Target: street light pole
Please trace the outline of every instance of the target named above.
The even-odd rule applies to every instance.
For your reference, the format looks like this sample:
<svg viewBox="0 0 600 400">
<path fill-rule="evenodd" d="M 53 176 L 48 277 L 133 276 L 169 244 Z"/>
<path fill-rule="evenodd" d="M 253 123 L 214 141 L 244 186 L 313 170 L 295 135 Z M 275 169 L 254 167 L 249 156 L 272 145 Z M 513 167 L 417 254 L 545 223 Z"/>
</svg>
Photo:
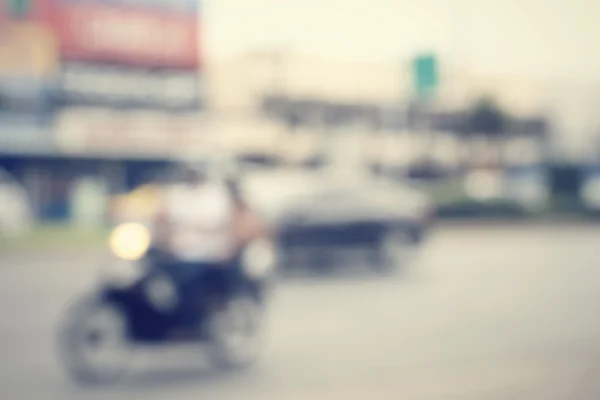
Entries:
<svg viewBox="0 0 600 400">
<path fill-rule="evenodd" d="M 261 61 L 266 61 L 269 69 L 269 73 L 266 82 L 261 80 L 259 84 L 259 88 L 256 94 L 258 104 L 270 97 L 270 100 L 276 101 L 281 97 L 285 96 L 286 90 L 286 75 L 285 63 L 287 55 L 287 48 L 283 45 L 274 45 L 272 47 L 254 52 L 250 56 L 256 59 L 262 64 Z M 287 126 L 282 126 L 278 135 L 282 136 L 287 133 Z M 278 150 L 281 154 L 282 149 Z M 283 125 L 287 124 L 286 120 Z"/>
</svg>

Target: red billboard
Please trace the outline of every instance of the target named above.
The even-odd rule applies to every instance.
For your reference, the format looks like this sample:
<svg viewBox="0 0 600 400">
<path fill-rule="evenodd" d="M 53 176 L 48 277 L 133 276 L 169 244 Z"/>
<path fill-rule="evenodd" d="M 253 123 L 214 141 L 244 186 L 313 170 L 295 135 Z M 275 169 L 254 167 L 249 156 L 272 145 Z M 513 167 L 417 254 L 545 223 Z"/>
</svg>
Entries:
<svg viewBox="0 0 600 400">
<path fill-rule="evenodd" d="M 48 19 L 52 6 L 52 2 L 56 0 L 4 0 L 0 2 L 0 27 L 7 21 L 35 21 L 40 22 Z"/>
<path fill-rule="evenodd" d="M 61 2 L 56 1 L 52 17 L 52 22 L 58 37 L 61 58 L 66 60 L 123 64 L 149 67 L 193 69 L 199 67 L 198 30 L 197 15 L 189 13 L 142 9 L 106 3 L 92 2 Z"/>
</svg>

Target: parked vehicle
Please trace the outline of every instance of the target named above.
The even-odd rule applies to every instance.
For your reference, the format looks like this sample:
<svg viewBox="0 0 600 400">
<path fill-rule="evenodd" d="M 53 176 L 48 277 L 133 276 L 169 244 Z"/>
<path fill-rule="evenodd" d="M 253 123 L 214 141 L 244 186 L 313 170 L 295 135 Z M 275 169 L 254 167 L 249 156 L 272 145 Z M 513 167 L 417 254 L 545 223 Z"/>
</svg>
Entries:
<svg viewBox="0 0 600 400">
<path fill-rule="evenodd" d="M 364 177 L 331 175 L 322 170 L 307 170 L 290 169 L 266 172 L 260 176 L 246 177 L 245 186 L 248 197 L 267 213 L 277 233 L 277 244 L 284 267 L 291 268 L 302 264 L 320 268 L 331 265 L 348 253 L 366 255 L 369 264 L 378 270 L 389 271 L 406 264 L 426 237 L 434 215 L 432 203 L 422 191 L 415 187 L 385 178 L 372 176 Z"/>
</svg>

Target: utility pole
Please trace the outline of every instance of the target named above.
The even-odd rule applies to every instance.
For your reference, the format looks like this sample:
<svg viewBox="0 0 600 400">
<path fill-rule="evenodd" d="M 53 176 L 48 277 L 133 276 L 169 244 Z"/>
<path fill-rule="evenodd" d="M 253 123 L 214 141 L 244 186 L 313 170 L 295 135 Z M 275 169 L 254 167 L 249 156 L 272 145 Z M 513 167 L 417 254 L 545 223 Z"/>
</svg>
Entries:
<svg viewBox="0 0 600 400">
<path fill-rule="evenodd" d="M 262 80 L 258 83 L 259 88 L 255 95 L 257 104 L 262 104 L 268 97 L 274 102 L 285 98 L 287 86 L 286 84 L 287 76 L 286 64 L 288 53 L 286 46 L 282 44 L 265 49 L 256 51 L 251 54 L 251 57 L 255 59 L 262 69 L 266 65 L 269 70 L 267 76 L 266 82 Z M 282 124 L 279 132 L 279 136 L 285 136 L 289 131 L 289 123 L 285 108 L 280 115 L 276 104 L 275 117 L 280 117 Z M 285 140 L 277 146 L 285 146 L 287 141 Z M 280 155 L 284 153 L 284 149 L 278 149 Z"/>
<path fill-rule="evenodd" d="M 265 97 L 268 96 L 280 96 L 284 94 L 286 90 L 286 74 L 285 63 L 287 55 L 287 49 L 283 46 L 273 46 L 272 48 L 256 51 L 251 54 L 252 57 L 259 61 L 266 61 L 269 66 L 269 76 L 267 86 L 262 88 L 262 93 L 257 95 Z"/>
</svg>

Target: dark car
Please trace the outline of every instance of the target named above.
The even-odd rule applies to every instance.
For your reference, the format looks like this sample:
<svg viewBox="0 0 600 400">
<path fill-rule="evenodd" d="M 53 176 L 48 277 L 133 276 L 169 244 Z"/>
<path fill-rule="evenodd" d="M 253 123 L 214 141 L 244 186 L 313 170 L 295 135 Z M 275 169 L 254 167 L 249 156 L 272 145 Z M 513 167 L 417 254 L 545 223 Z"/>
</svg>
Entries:
<svg viewBox="0 0 600 400">
<path fill-rule="evenodd" d="M 288 269 L 302 265 L 321 268 L 335 265 L 346 256 L 367 257 L 369 266 L 388 271 L 406 263 L 409 257 L 418 247 L 426 236 L 433 212 L 429 198 L 419 189 L 383 178 L 369 177 L 365 179 L 344 179 L 317 171 L 282 170 L 264 175 L 261 180 L 256 179 L 249 192 L 256 201 L 259 194 L 264 201 L 262 207 L 269 216 L 277 234 L 280 256 Z"/>
</svg>

